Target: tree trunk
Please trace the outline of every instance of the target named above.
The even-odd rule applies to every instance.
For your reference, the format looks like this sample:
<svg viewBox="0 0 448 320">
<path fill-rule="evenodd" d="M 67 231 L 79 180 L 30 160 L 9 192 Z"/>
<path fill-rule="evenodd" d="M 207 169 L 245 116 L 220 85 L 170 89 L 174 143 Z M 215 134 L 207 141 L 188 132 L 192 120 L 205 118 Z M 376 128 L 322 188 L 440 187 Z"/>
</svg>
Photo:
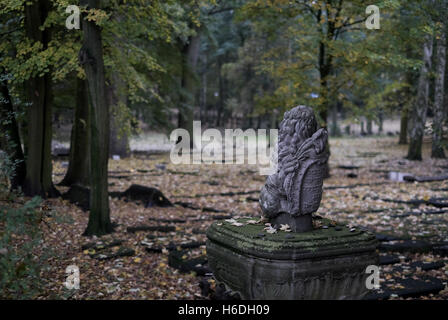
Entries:
<svg viewBox="0 0 448 320">
<path fill-rule="evenodd" d="M 384 116 L 383 111 L 381 110 L 378 115 L 378 134 L 381 134 L 383 132 L 383 128 Z"/>
<path fill-rule="evenodd" d="M 218 82 L 219 90 L 218 109 L 216 123 L 217 127 L 221 126 L 222 122 L 222 116 L 224 112 L 224 103 L 223 99 L 224 99 L 223 95 L 224 89 L 224 82 L 222 74 L 222 63 L 221 58 L 218 58 Z"/>
<path fill-rule="evenodd" d="M 202 86 L 201 95 L 200 114 L 200 120 L 204 122 L 206 121 L 207 103 L 207 55 L 204 55 L 204 70 L 202 76 Z"/>
<path fill-rule="evenodd" d="M 321 33 L 321 37 L 319 45 L 318 64 L 319 73 L 320 79 L 320 98 L 322 102 L 320 107 L 319 114 L 320 119 L 322 127 L 327 128 L 327 124 L 329 108 L 329 97 L 328 78 L 332 72 L 333 66 L 333 56 L 329 51 L 325 43 L 324 38 L 330 42 L 334 39 L 334 24 L 329 22 L 326 34 L 323 29 L 319 25 L 319 29 Z M 319 10 L 318 15 L 318 21 L 320 21 L 322 14 L 321 10 Z"/>
<path fill-rule="evenodd" d="M 445 117 L 444 106 L 444 84 L 446 60 L 446 39 L 445 30 L 443 30 L 436 41 L 437 47 L 437 51 L 435 64 L 436 80 L 435 78 L 434 107 L 433 132 L 432 141 L 432 147 L 431 158 L 445 158 L 445 155 L 442 143 L 443 133 L 443 125 Z"/>
<path fill-rule="evenodd" d="M 100 27 L 96 25 L 94 21 L 88 21 L 83 16 L 82 25 L 84 35 L 83 44 L 79 54 L 79 59 L 86 72 L 89 96 L 91 106 L 90 111 L 91 124 L 90 139 L 90 212 L 88 225 L 83 235 L 101 235 L 112 232 L 113 228 L 110 220 L 108 186 L 109 133 L 109 107 L 107 103 L 101 32 Z M 87 5 L 89 9 L 99 8 L 99 0 L 82 0 L 80 5 Z"/>
<path fill-rule="evenodd" d="M 431 69 L 431 59 L 433 47 L 433 36 L 428 36 L 423 45 L 423 65 L 421 69 L 418 84 L 417 100 L 413 107 L 410 124 L 410 140 L 407 158 L 410 160 L 422 160 L 422 145 L 428 105 L 429 83 L 429 73 Z"/>
<path fill-rule="evenodd" d="M 128 127 L 128 125 L 122 123 L 122 119 L 120 117 L 120 108 L 126 107 L 127 98 L 123 92 L 124 88 L 124 82 L 116 75 L 112 76 L 111 84 L 107 86 L 106 91 L 107 99 L 111 110 L 110 123 L 110 133 L 109 156 L 119 155 L 122 159 L 130 156 L 130 150 L 128 132 L 127 128 L 123 128 L 123 126 Z"/>
<path fill-rule="evenodd" d="M 371 118 L 367 118 L 369 119 L 366 119 L 366 125 L 367 135 L 372 135 L 373 133 L 373 122 Z"/>
<path fill-rule="evenodd" d="M 320 98 L 322 102 L 320 106 L 319 115 L 320 120 L 322 128 L 327 128 L 329 104 L 329 97 L 328 78 L 332 72 L 333 64 L 332 65 L 333 56 L 328 51 L 324 41 L 325 36 L 327 40 L 332 41 L 334 36 L 334 23 L 328 23 L 327 33 L 324 35 L 323 29 L 319 27 L 321 34 L 321 38 L 319 46 L 318 65 L 319 69 L 320 81 Z M 330 171 L 329 162 L 327 161 L 325 169 L 324 178 L 330 178 Z M 320 21 L 322 13 L 319 9 L 318 17 L 317 21 Z M 330 155 L 330 142 L 328 142 L 327 147 Z"/>
<path fill-rule="evenodd" d="M 111 105 L 112 113 L 113 113 L 110 120 L 111 121 L 110 126 L 110 149 L 109 153 L 111 158 L 112 157 L 117 155 L 121 158 L 126 158 L 130 156 L 129 137 L 126 130 L 121 130 L 120 126 L 120 122 L 118 118 L 114 114 L 114 110 L 119 107 L 116 105 Z"/>
<path fill-rule="evenodd" d="M 408 111 L 406 106 L 403 106 L 401 113 L 400 126 L 399 144 L 407 144 L 408 126 Z"/>
<path fill-rule="evenodd" d="M 48 73 L 40 77 L 33 77 L 28 80 L 26 84 L 28 97 L 32 104 L 28 111 L 28 145 L 26 167 L 26 177 L 24 185 L 24 190 L 25 194 L 30 196 L 39 195 L 43 197 L 59 195 L 52 182 L 52 167 L 51 150 L 52 128 L 51 124 L 52 116 L 52 101 L 53 103 L 51 78 Z M 47 27 L 44 31 L 40 29 L 47 17 L 50 9 L 50 1 L 46 0 L 34 1 L 29 5 L 25 5 L 25 24 L 27 37 L 32 41 L 41 42 L 45 51 L 50 40 L 50 32 Z"/>
<path fill-rule="evenodd" d="M 341 135 L 341 132 L 338 123 L 338 106 L 341 105 L 341 102 L 336 102 L 338 103 L 333 104 L 331 115 L 331 121 L 332 121 L 330 129 L 330 135 L 336 137 Z"/>
<path fill-rule="evenodd" d="M 181 94 L 181 109 L 179 113 L 179 117 L 178 124 L 179 128 L 187 129 L 191 137 L 192 137 L 195 106 L 195 96 L 196 82 L 195 75 L 200 46 L 200 37 L 199 30 L 196 30 L 197 34 L 189 38 L 189 43 L 185 45 L 182 51 L 183 61 L 182 81 L 181 84 L 184 91 Z M 192 143 L 193 139 L 190 140 Z"/>
<path fill-rule="evenodd" d="M 350 135 L 351 133 L 351 126 L 350 125 L 346 125 L 345 128 L 345 133 L 346 135 Z"/>
<path fill-rule="evenodd" d="M 328 85 L 327 78 L 329 75 L 329 71 L 328 71 L 326 66 L 325 65 L 320 68 L 320 83 L 321 81 L 320 88 L 320 97 L 322 101 L 319 112 L 319 116 L 321 125 L 321 127 L 326 128 L 327 128 L 328 114 L 329 105 L 328 90 Z"/>
<path fill-rule="evenodd" d="M 75 115 L 71 133 L 71 139 L 69 161 L 69 166 L 66 174 L 60 185 L 69 186 L 73 184 L 89 185 L 90 170 L 89 166 L 90 162 L 90 157 L 89 153 L 90 149 L 89 139 L 90 125 L 90 117 L 88 100 L 87 85 L 85 80 L 77 78 L 77 91 L 75 111 Z"/>
<path fill-rule="evenodd" d="M 15 189 L 23 185 L 26 175 L 26 167 L 20 139 L 19 130 L 16 119 L 11 98 L 4 73 L 1 73 L 0 90 L 2 96 L 0 96 L 0 148 L 6 151 L 10 160 L 15 164 L 13 175 L 10 179 L 12 188 Z"/>
</svg>

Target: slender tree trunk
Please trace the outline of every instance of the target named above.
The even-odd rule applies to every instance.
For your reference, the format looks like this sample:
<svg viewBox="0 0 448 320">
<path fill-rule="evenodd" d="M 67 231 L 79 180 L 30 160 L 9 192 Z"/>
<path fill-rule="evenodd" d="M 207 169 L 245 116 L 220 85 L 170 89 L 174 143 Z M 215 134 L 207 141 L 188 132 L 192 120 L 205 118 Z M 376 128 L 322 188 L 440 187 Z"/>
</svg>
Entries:
<svg viewBox="0 0 448 320">
<path fill-rule="evenodd" d="M 106 94 L 111 111 L 110 122 L 110 151 L 109 149 L 110 156 L 117 155 L 123 158 L 129 157 L 130 153 L 128 130 L 122 126 L 128 126 L 127 124 L 123 124 L 119 115 L 120 110 L 123 106 L 126 107 L 127 99 L 126 95 L 123 93 L 124 89 L 124 82 L 116 75 L 112 76 L 111 84 L 106 87 Z"/>
<path fill-rule="evenodd" d="M 326 128 L 327 128 L 328 124 L 328 112 L 329 108 L 328 87 L 328 83 L 327 78 L 329 75 L 329 73 L 326 66 L 322 66 L 320 72 L 320 76 L 321 82 L 320 89 L 320 98 L 322 99 L 322 103 L 320 107 L 319 114 L 320 121 L 321 123 L 321 127 Z"/>
<path fill-rule="evenodd" d="M 412 99 L 408 99 L 402 103 L 401 108 L 400 131 L 399 144 L 408 144 L 409 128 L 409 115 L 411 107 L 410 100 Z M 404 90 L 404 95 L 407 97 L 411 97 L 416 96 L 412 89 L 416 87 L 418 82 L 420 72 L 413 69 L 409 69 L 406 73 L 406 86 Z M 406 58 L 410 59 L 414 58 L 412 54 L 413 50 L 410 44 L 406 48 Z"/>
<path fill-rule="evenodd" d="M 89 98 L 91 106 L 90 111 L 91 122 L 90 139 L 90 212 L 88 225 L 83 235 L 101 235 L 112 232 L 113 228 L 110 220 L 108 186 L 109 133 L 109 107 L 107 103 L 101 32 L 100 27 L 96 25 L 94 21 L 87 21 L 84 16 L 82 20 L 82 25 L 84 36 L 83 45 L 79 54 L 80 63 L 84 68 L 86 73 L 88 86 Z M 82 0 L 80 5 L 87 5 L 89 9 L 99 8 L 99 0 Z"/>
<path fill-rule="evenodd" d="M 89 185 L 90 169 L 90 145 L 89 141 L 90 123 L 90 114 L 88 100 L 87 84 L 85 80 L 77 78 L 77 90 L 75 111 L 75 115 L 71 133 L 71 139 L 69 161 L 69 167 L 63 181 L 59 184 L 69 186 L 73 184 Z"/>
<path fill-rule="evenodd" d="M 378 117 L 378 134 L 381 134 L 383 131 L 383 127 L 384 115 L 382 110 L 380 110 Z"/>
<path fill-rule="evenodd" d="M 217 114 L 216 125 L 219 127 L 222 123 L 222 116 L 224 112 L 224 103 L 223 98 L 224 86 L 224 82 L 222 74 L 222 63 L 221 58 L 218 58 L 218 79 L 219 91 L 218 110 Z"/>
<path fill-rule="evenodd" d="M 351 133 L 351 126 L 350 125 L 346 125 L 345 128 L 345 133 L 346 135 L 350 135 Z"/>
<path fill-rule="evenodd" d="M 1 72 L 0 91 L 2 95 L 0 98 L 0 148 L 6 151 L 10 159 L 15 165 L 13 175 L 11 178 L 11 187 L 15 189 L 23 185 L 26 175 L 26 166 L 19 133 L 19 129 L 17 123 L 11 98 L 7 84 L 7 80 L 4 78 L 5 74 Z"/>
<path fill-rule="evenodd" d="M 431 61 L 433 46 L 433 37 L 428 35 L 423 47 L 423 65 L 421 69 L 418 84 L 417 100 L 413 107 L 410 124 L 410 140 L 407 158 L 411 160 L 422 160 L 422 145 L 426 120 L 426 115 L 428 106 L 429 84 L 429 73 L 431 69 Z"/>
<path fill-rule="evenodd" d="M 399 144 L 407 144 L 408 126 L 408 111 L 406 106 L 403 106 L 401 113 L 400 125 Z"/>
<path fill-rule="evenodd" d="M 432 147 L 431 158 L 445 158 L 445 155 L 442 143 L 443 133 L 443 124 L 446 117 L 444 110 L 444 85 L 446 61 L 446 38 L 445 31 L 444 29 L 436 40 L 437 50 L 435 65 L 436 79 L 435 78 L 434 107 L 433 134 L 432 139 Z"/>
<path fill-rule="evenodd" d="M 192 137 L 195 106 L 195 98 L 196 82 L 195 75 L 200 46 L 200 37 L 199 30 L 197 30 L 197 34 L 189 38 L 189 43 L 185 45 L 182 51 L 183 61 L 182 83 L 181 84 L 184 91 L 181 95 L 181 109 L 179 113 L 179 118 L 178 123 L 179 127 L 188 130 L 188 131 Z M 192 143 L 193 139 L 190 140 Z"/>
<path fill-rule="evenodd" d="M 330 42 L 334 40 L 335 31 L 335 27 L 334 23 L 329 21 L 326 32 L 324 30 L 320 25 L 318 27 L 321 34 L 321 39 L 319 45 L 318 64 L 320 79 L 320 97 L 322 102 L 320 108 L 319 115 L 321 122 L 321 127 L 327 128 L 328 124 L 329 102 L 329 95 L 328 78 L 333 70 L 333 57 L 326 45 L 324 39 Z M 318 21 L 320 21 L 322 15 L 322 11 L 320 9 L 318 12 Z"/>
<path fill-rule="evenodd" d="M 326 33 L 320 25 L 320 20 L 323 12 L 319 9 L 317 20 L 319 24 L 319 29 L 321 33 L 321 38 L 319 46 L 318 64 L 319 68 L 320 82 L 320 98 L 322 102 L 320 107 L 319 114 L 320 121 L 323 128 L 328 128 L 329 97 L 328 78 L 332 72 L 333 66 L 333 57 L 326 46 L 324 41 L 324 37 L 331 42 L 334 38 L 335 27 L 334 23 L 330 22 L 328 23 Z M 330 178 L 330 169 L 328 161 L 327 161 L 325 169 L 324 178 Z M 330 143 L 328 142 L 327 146 L 329 155 L 330 153 Z"/>
<path fill-rule="evenodd" d="M 128 117 L 123 117 L 123 112 L 127 112 L 128 96 L 127 98 L 128 88 L 126 84 L 119 73 L 115 72 L 110 76 L 109 83 L 106 87 L 106 95 L 110 111 L 110 133 L 109 156 L 117 155 L 121 158 L 126 158 L 130 156 L 129 136 L 130 124 Z M 115 23 L 120 24 L 124 18 L 120 15 L 114 17 Z M 120 41 L 118 37 L 114 35 L 113 39 L 118 43 Z M 124 54 L 124 50 L 120 48 L 122 53 Z"/>
<path fill-rule="evenodd" d="M 366 125 L 367 135 L 372 135 L 373 133 L 373 122 L 371 118 L 367 118 L 369 119 L 366 119 Z"/>
<path fill-rule="evenodd" d="M 207 110 L 207 55 L 204 55 L 204 60 L 203 62 L 205 67 L 202 76 L 202 86 L 201 95 L 200 114 L 200 120 L 202 121 L 206 121 L 206 115 L 205 117 Z"/>
<path fill-rule="evenodd" d="M 49 74 L 40 77 L 36 76 L 31 78 L 27 81 L 27 91 L 29 100 L 32 104 L 28 111 L 28 145 L 26 167 L 26 177 L 24 187 L 25 194 L 30 196 L 39 195 L 43 197 L 59 195 L 52 182 L 52 167 L 51 150 L 52 128 L 52 105 L 53 99 L 51 78 Z M 46 0 L 39 0 L 25 6 L 25 24 L 27 37 L 32 41 L 41 42 L 45 51 L 50 40 L 51 34 L 47 27 L 44 31 L 40 29 L 47 18 L 50 7 L 50 1 Z"/>
<path fill-rule="evenodd" d="M 331 115 L 331 121 L 332 121 L 330 129 L 330 135 L 335 137 L 341 135 L 341 132 L 338 123 L 338 105 L 342 104 L 340 103 L 342 102 L 338 102 L 334 104 L 333 105 Z"/>
<path fill-rule="evenodd" d="M 119 107 L 116 105 L 111 105 L 112 113 L 110 121 L 111 121 L 110 126 L 110 150 L 109 152 L 111 157 L 117 154 L 121 158 L 126 158 L 130 156 L 129 137 L 126 130 L 122 130 L 120 127 L 120 123 L 119 118 L 115 117 L 114 111 Z"/>
</svg>

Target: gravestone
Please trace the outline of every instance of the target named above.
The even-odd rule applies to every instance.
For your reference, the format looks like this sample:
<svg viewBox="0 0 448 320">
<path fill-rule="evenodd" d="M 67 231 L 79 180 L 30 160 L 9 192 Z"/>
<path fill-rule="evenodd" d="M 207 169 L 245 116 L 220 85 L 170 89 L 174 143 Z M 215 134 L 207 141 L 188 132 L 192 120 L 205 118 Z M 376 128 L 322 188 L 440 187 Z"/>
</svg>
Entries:
<svg viewBox="0 0 448 320">
<path fill-rule="evenodd" d="M 353 228 L 313 215 L 319 207 L 322 196 L 322 187 L 326 164 L 328 160 L 327 131 L 323 128 L 319 129 L 312 108 L 299 105 L 286 113 L 279 129 L 278 158 L 278 167 L 276 173 L 268 177 L 260 193 L 260 204 L 263 214 L 263 219 L 231 219 L 213 223 L 207 231 L 207 254 L 210 266 L 216 279 L 229 289 L 237 293 L 244 299 L 360 299 L 368 293 L 366 285 L 367 274 L 365 269 L 369 265 L 378 265 L 379 257 L 376 251 L 378 242 L 373 234 Z"/>
</svg>

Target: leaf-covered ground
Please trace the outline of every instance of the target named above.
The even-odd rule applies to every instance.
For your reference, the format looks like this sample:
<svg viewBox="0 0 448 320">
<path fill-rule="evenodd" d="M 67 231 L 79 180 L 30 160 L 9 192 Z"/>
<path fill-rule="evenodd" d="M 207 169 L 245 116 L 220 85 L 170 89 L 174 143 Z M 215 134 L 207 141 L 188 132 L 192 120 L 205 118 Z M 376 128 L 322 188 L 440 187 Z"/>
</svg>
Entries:
<svg viewBox="0 0 448 320">
<path fill-rule="evenodd" d="M 130 159 L 110 161 L 110 191 L 123 192 L 133 183 L 158 188 L 175 206 L 170 208 L 146 207 L 137 201 L 129 201 L 112 197 L 110 203 L 112 221 L 117 224 L 115 233 L 98 239 L 82 237 L 89 215 L 74 204 L 60 198 L 47 200 L 45 204 L 53 214 L 72 218 L 70 223 L 56 223 L 50 216 L 42 226 L 45 232 L 43 250 L 53 250 L 55 255 L 48 263 L 51 268 L 42 275 L 45 280 L 45 292 L 38 298 L 105 299 L 206 299 L 201 290 L 207 281 L 212 291 L 215 285 L 201 259 L 195 260 L 197 270 L 184 272 L 170 266 L 169 255 L 182 249 L 177 257 L 185 260 L 205 256 L 205 231 L 214 219 L 243 216 L 260 217 L 258 193 L 265 179 L 253 165 L 172 165 L 168 154 L 134 156 Z M 397 145 L 395 137 L 379 138 L 347 138 L 331 140 L 331 177 L 324 182 L 324 195 L 318 214 L 345 224 L 362 227 L 383 236 L 381 254 L 385 260 L 381 270 L 381 293 L 388 292 L 387 297 L 396 298 L 407 297 L 400 290 L 407 286 L 399 281 L 436 279 L 446 288 L 448 272 L 443 246 L 448 244 L 448 207 L 442 207 L 447 200 L 448 180 L 433 182 L 393 182 L 387 176 L 389 171 L 406 172 L 422 176 L 444 175 L 448 170 L 448 161 L 429 159 L 429 143 L 424 146 L 424 162 L 405 161 L 406 147 Z M 68 265 L 77 265 L 80 270 L 80 290 L 68 291 L 63 284 L 67 275 L 65 271 Z M 54 180 L 59 183 L 66 169 L 66 159 L 54 161 Z M 420 246 L 396 252 L 393 246 L 400 237 Z M 439 290 L 435 293 L 424 292 L 420 299 L 448 299 L 448 290 Z M 157 231 L 135 231 L 126 228 L 140 226 L 173 226 Z M 421 199 L 422 204 L 405 202 L 413 199 Z M 442 206 L 438 208 L 430 201 L 441 202 Z M 57 187 L 62 193 L 68 190 L 63 187 Z M 120 256 L 106 259 L 112 253 Z M 180 245 L 196 247 L 191 250 Z"/>
</svg>

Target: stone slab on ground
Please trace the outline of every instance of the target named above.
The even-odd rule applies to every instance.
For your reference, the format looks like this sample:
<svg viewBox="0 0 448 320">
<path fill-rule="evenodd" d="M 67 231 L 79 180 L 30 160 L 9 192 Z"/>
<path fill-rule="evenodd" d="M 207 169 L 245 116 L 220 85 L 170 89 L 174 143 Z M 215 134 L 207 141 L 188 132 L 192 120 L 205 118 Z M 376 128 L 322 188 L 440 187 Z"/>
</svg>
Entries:
<svg viewBox="0 0 448 320">
<path fill-rule="evenodd" d="M 186 223 L 187 221 L 186 219 L 182 219 L 174 218 L 170 219 L 160 218 L 161 219 L 153 218 L 148 218 L 149 221 L 154 221 L 164 223 Z"/>
<path fill-rule="evenodd" d="M 388 287 L 383 283 L 380 291 L 372 291 L 363 299 L 368 300 L 383 300 L 388 299 L 392 297 L 411 298 L 411 297 L 416 298 L 425 295 L 436 294 L 443 290 L 445 286 L 442 281 L 436 278 L 427 276 L 418 280 L 410 278 L 403 279 L 399 278 L 392 278 L 393 281 L 389 281 L 388 284 L 392 284 L 396 287 Z"/>
<path fill-rule="evenodd" d="M 422 261 L 413 261 L 415 262 L 407 263 L 403 263 L 395 265 L 390 273 L 396 274 L 397 273 L 403 273 L 409 275 L 415 274 L 418 270 L 425 271 L 436 270 L 445 267 L 445 261 L 424 262 Z"/>
<path fill-rule="evenodd" d="M 428 263 L 420 261 L 415 261 L 417 262 L 413 262 L 409 265 L 413 268 L 419 268 L 424 271 L 427 271 L 440 269 L 444 267 L 445 265 L 445 261 L 441 261 L 429 262 Z"/>
<path fill-rule="evenodd" d="M 428 242 L 420 240 L 398 240 L 392 241 L 382 242 L 379 246 L 380 252 L 409 252 L 413 253 L 422 252 L 430 252 L 432 249 L 432 245 Z"/>
<path fill-rule="evenodd" d="M 131 248 L 125 247 L 121 247 L 116 251 L 107 251 L 109 252 L 104 251 L 98 252 L 100 253 L 91 254 L 90 257 L 99 260 L 107 260 L 125 256 L 131 256 L 135 255 L 135 250 Z"/>
<path fill-rule="evenodd" d="M 377 240 L 383 242 L 393 241 L 402 240 L 408 240 L 402 237 L 388 234 L 379 233 L 376 233 L 375 235 Z"/>
<path fill-rule="evenodd" d="M 176 244 L 177 243 L 171 243 L 167 245 L 169 246 L 153 246 L 145 245 L 145 250 L 150 253 L 162 253 L 164 249 L 168 251 L 178 250 L 179 248 L 182 249 L 193 249 L 198 248 L 206 244 L 205 242 L 192 241 L 192 242 Z"/>
<path fill-rule="evenodd" d="M 434 246 L 433 251 L 433 253 L 443 256 L 448 256 L 448 244 L 444 244 L 446 245 L 438 245 Z"/>
<path fill-rule="evenodd" d="M 174 250 L 169 253 L 168 262 L 169 266 L 174 268 L 180 271 L 185 273 L 194 272 L 199 276 L 203 276 L 207 274 L 211 274 L 212 271 L 206 265 L 208 261 L 207 257 L 204 255 L 197 257 L 198 258 L 186 259 L 184 257 L 187 252 L 183 250 L 179 251 L 180 250 Z"/>
<path fill-rule="evenodd" d="M 93 249 L 98 251 L 99 250 L 121 245 L 124 241 L 125 240 L 116 239 L 111 240 L 113 241 L 107 242 L 100 241 L 94 242 L 90 242 L 85 244 L 81 246 L 81 249 L 84 250 Z"/>
<path fill-rule="evenodd" d="M 177 229 L 173 226 L 155 226 L 139 225 L 141 226 L 128 227 L 127 230 L 128 233 L 134 233 L 140 231 L 149 231 L 168 232 L 173 232 Z"/>
<path fill-rule="evenodd" d="M 398 263 L 402 262 L 401 261 L 399 257 L 400 256 L 394 255 L 381 255 L 380 257 L 379 264 L 382 265 L 392 265 Z"/>
</svg>

